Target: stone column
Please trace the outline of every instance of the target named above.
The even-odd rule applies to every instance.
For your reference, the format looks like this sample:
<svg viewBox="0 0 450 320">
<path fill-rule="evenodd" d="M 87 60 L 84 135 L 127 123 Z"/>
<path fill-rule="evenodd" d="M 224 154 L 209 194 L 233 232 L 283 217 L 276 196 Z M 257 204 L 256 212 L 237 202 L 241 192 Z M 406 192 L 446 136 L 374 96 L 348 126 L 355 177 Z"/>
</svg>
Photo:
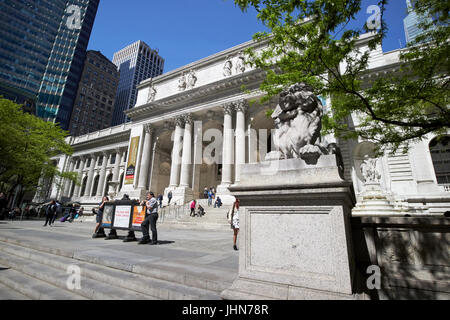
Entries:
<svg viewBox="0 0 450 320">
<path fill-rule="evenodd" d="M 180 168 L 181 162 L 180 155 L 181 142 L 181 138 L 183 134 L 183 130 L 182 128 L 184 120 L 182 117 L 177 117 L 175 121 L 176 126 L 175 129 L 174 140 L 172 154 L 171 172 L 170 177 L 170 183 L 169 187 L 177 187 L 179 184 Z"/>
<path fill-rule="evenodd" d="M 120 166 L 122 162 L 122 157 L 124 153 L 119 149 L 121 148 L 116 148 L 116 157 L 113 173 L 113 177 L 112 181 L 118 181 L 120 177 L 119 175 L 120 173 Z"/>
<path fill-rule="evenodd" d="M 146 189 L 147 185 L 151 155 L 152 132 L 153 130 L 151 124 L 144 124 L 144 141 L 141 160 L 140 164 L 140 168 L 138 184 L 138 188 L 142 189 Z"/>
<path fill-rule="evenodd" d="M 109 152 L 102 152 L 103 157 L 101 170 L 100 171 L 100 175 L 97 190 L 96 196 L 101 197 L 102 197 L 104 193 L 105 183 L 106 173 L 106 169 L 107 165 L 110 160 L 111 153 Z"/>
<path fill-rule="evenodd" d="M 94 174 L 94 169 L 96 165 L 98 158 L 98 156 L 94 154 L 92 154 L 91 157 L 91 162 L 88 175 L 87 182 L 84 194 L 90 197 L 92 193 L 92 189 Z"/>
<path fill-rule="evenodd" d="M 69 197 L 70 195 L 70 188 L 72 184 L 72 181 L 68 179 L 65 180 L 67 180 L 65 183 L 65 187 L 63 192 L 63 196 Z M 69 164 L 69 168 L 67 172 L 71 172 L 75 169 L 74 168 L 76 162 L 75 159 L 71 159 Z"/>
<path fill-rule="evenodd" d="M 78 174 L 77 178 L 80 185 L 76 185 L 75 187 L 74 194 L 75 196 L 80 197 L 81 185 L 83 181 L 83 172 L 86 160 L 86 158 L 85 156 L 81 156 L 80 159 L 80 165 L 78 170 Z"/>
<path fill-rule="evenodd" d="M 234 109 L 234 104 L 227 104 L 223 107 L 224 111 L 224 123 L 223 142 L 222 165 L 222 185 L 228 185 L 232 183 L 232 174 L 233 152 L 233 140 L 232 117 L 232 113 Z"/>
<path fill-rule="evenodd" d="M 239 182 L 240 180 L 241 165 L 245 164 L 245 158 L 246 154 L 245 143 L 246 138 L 245 133 L 245 114 L 247 106 L 245 99 L 240 101 L 236 103 L 236 143 L 235 147 L 236 151 L 235 174 L 235 183 Z"/>
<path fill-rule="evenodd" d="M 253 128 L 251 123 L 249 123 L 248 126 L 248 155 L 249 153 L 248 161 L 249 163 L 253 163 L 257 162 L 257 133 L 255 129 Z"/>
<path fill-rule="evenodd" d="M 190 181 L 190 176 L 192 160 L 192 125 L 193 123 L 192 116 L 189 114 L 184 117 L 185 125 L 183 141 L 182 164 L 181 171 L 180 186 L 189 187 Z"/>
</svg>

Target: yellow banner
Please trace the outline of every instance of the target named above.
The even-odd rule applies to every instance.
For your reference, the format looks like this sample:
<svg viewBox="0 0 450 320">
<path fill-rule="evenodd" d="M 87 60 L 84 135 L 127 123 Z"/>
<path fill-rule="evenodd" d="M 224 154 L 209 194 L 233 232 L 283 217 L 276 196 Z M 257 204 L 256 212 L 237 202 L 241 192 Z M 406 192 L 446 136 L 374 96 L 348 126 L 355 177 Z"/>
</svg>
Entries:
<svg viewBox="0 0 450 320">
<path fill-rule="evenodd" d="M 128 160 L 126 169 L 125 184 L 133 184 L 135 176 L 136 171 L 137 153 L 138 155 L 139 141 L 140 138 L 141 137 L 137 136 L 132 138 L 130 144 Z"/>
</svg>

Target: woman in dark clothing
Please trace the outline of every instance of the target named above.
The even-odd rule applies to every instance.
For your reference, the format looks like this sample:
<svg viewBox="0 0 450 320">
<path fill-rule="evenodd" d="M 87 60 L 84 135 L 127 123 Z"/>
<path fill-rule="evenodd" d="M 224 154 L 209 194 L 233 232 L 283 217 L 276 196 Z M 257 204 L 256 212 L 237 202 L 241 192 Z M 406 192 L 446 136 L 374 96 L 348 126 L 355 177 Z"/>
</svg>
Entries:
<svg viewBox="0 0 450 320">
<path fill-rule="evenodd" d="M 102 222 L 102 218 L 103 214 L 104 206 L 109 200 L 107 196 L 103 197 L 102 203 L 99 204 L 99 208 L 97 213 L 96 222 L 97 223 L 94 232 L 94 236 L 96 235 L 100 227 Z"/>
</svg>

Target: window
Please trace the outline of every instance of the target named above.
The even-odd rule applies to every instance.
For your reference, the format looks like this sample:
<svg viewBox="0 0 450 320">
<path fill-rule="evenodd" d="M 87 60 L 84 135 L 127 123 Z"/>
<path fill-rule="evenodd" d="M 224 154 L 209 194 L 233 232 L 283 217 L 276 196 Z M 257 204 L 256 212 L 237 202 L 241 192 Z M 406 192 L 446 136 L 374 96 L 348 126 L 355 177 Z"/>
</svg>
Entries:
<svg viewBox="0 0 450 320">
<path fill-rule="evenodd" d="M 434 138 L 430 143 L 429 147 L 434 168 L 437 181 L 438 184 L 450 184 L 450 136 L 443 136 Z"/>
</svg>

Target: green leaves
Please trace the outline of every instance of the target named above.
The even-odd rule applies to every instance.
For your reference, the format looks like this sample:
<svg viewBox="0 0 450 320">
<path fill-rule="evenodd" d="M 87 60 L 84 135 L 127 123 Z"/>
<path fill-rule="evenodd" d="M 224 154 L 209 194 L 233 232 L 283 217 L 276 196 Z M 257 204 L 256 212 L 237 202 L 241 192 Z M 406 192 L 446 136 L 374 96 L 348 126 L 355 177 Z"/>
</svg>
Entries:
<svg viewBox="0 0 450 320">
<path fill-rule="evenodd" d="M 60 154 L 72 154 L 72 148 L 65 140 L 67 133 L 54 124 L 43 120 L 32 115 L 22 111 L 20 106 L 7 99 L 0 98 L 0 181 L 12 186 L 21 185 L 28 190 L 35 188 L 40 177 L 50 178 L 59 174 L 58 170 L 51 158 Z"/>
<path fill-rule="evenodd" d="M 416 0 L 414 6 L 421 15 L 431 14 L 438 20 L 424 23 L 423 28 L 427 31 L 419 40 L 414 46 L 401 52 L 399 70 L 368 76 L 370 52 L 380 47 L 388 27 L 383 18 L 389 0 L 380 0 L 376 3 L 380 9 L 381 19 L 381 28 L 372 34 L 363 51 L 359 52 L 357 40 L 369 30 L 366 24 L 356 28 L 348 28 L 349 24 L 361 9 L 361 0 L 235 0 L 235 4 L 243 11 L 253 6 L 258 12 L 258 18 L 271 30 L 271 34 L 259 33 L 254 36 L 255 41 L 267 43 L 262 51 L 247 50 L 250 65 L 266 71 L 266 78 L 259 88 L 267 95 L 260 100 L 266 101 L 294 83 L 304 82 L 314 87 L 316 94 L 333 98 L 330 113 L 324 116 L 322 131 L 344 137 L 359 137 L 377 142 L 380 149 L 420 139 L 428 133 L 441 134 L 450 127 L 449 99 L 449 41 L 448 10 L 450 5 L 446 1 L 432 0 Z M 351 125 L 351 118 L 356 122 Z"/>
</svg>

